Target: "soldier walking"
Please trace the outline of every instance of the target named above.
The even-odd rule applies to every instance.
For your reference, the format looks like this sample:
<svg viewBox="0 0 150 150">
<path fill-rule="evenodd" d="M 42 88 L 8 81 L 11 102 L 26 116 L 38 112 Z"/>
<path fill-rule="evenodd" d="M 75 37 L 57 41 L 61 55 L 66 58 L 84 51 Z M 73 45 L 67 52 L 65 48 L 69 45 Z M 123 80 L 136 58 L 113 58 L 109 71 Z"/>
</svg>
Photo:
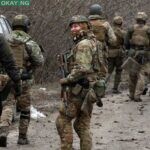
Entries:
<svg viewBox="0 0 150 150">
<path fill-rule="evenodd" d="M 130 68 L 132 68 L 132 71 L 129 72 L 129 96 L 131 100 L 138 102 L 142 101 L 141 96 L 144 90 L 144 89 L 146 82 L 146 77 L 149 81 L 150 79 L 150 37 L 150 28 L 146 23 L 146 22 L 148 18 L 147 14 L 144 12 L 138 12 L 136 18 L 136 24 L 135 24 L 130 28 L 128 30 L 127 35 L 125 39 L 125 45 L 128 50 L 128 54 L 130 58 L 131 57 L 135 63 L 131 63 L 134 64 L 136 64 L 136 66 L 131 65 Z"/>
<path fill-rule="evenodd" d="M 120 16 L 116 16 L 115 18 L 114 16 L 113 23 L 113 30 L 117 38 L 116 42 L 114 43 L 116 44 L 110 45 L 109 44 L 108 53 L 108 75 L 107 79 L 108 81 L 110 77 L 114 70 L 115 68 L 115 77 L 113 89 L 113 93 L 117 94 L 121 92 L 118 89 L 121 79 L 122 68 L 121 68 L 125 54 L 124 48 L 123 45 L 124 45 L 125 31 L 122 26 L 123 24 L 123 18 Z"/>
<path fill-rule="evenodd" d="M 13 101 L 4 94 L 8 91 L 5 92 L 6 84 L 11 81 L 8 81 L 11 79 L 14 83 L 14 88 L 12 88 L 10 87 L 11 90 L 13 90 L 14 96 L 17 97 L 21 95 L 21 79 L 20 75 L 19 70 L 16 65 L 8 43 L 4 38 L 3 35 L 0 34 L 0 56 L 1 70 L 3 70 L 4 68 L 5 71 L 0 73 L 0 101 L 4 100 L 4 97 L 6 97 L 7 101 L 6 100 L 4 107 L 3 105 L 3 110 L 1 107 L 0 109 L 2 109 L 1 111 L 0 124 L 0 147 L 6 147 L 7 143 L 7 139 L 8 129 L 10 125 L 12 120 L 13 110 L 11 109 L 7 109 L 8 107 L 6 106 L 12 106 L 14 103 L 14 101 Z M 4 74 L 4 72 L 8 73 L 6 74 Z M 9 96 L 9 93 L 8 94 Z"/>
<path fill-rule="evenodd" d="M 25 15 L 18 15 L 13 18 L 12 26 L 13 30 L 8 40 L 9 44 L 10 45 L 18 68 L 21 74 L 22 84 L 22 95 L 19 97 L 17 97 L 17 107 L 20 111 L 19 133 L 18 144 L 24 145 L 29 143 L 27 136 L 28 126 L 29 128 L 30 116 L 30 107 L 31 97 L 30 93 L 31 87 L 33 84 L 34 77 L 33 79 L 34 73 L 36 68 L 42 65 L 44 60 L 43 57 L 41 50 L 37 43 L 33 41 L 31 37 L 28 33 L 30 26 L 30 22 L 29 18 Z M 10 98 L 11 103 L 4 108 L 3 109 L 3 114 L 7 114 L 7 116 L 3 117 L 3 120 L 1 117 L 1 122 L 5 122 L 6 120 L 10 120 L 10 118 L 12 118 L 13 113 L 8 113 L 13 110 L 16 101 L 12 92 Z M 9 130 L 7 127 L 7 132 L 6 136 L 7 135 Z M 10 110 L 9 112 L 7 111 Z"/>
</svg>

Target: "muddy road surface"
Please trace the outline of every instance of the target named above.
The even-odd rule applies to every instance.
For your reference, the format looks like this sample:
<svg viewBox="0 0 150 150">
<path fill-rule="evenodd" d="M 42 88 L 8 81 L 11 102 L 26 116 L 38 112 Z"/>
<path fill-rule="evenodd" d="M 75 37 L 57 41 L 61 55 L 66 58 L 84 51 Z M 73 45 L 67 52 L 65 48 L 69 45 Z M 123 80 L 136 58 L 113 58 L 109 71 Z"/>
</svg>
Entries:
<svg viewBox="0 0 150 150">
<path fill-rule="evenodd" d="M 103 100 L 104 106 L 103 108 L 99 108 L 95 105 L 94 107 L 91 124 L 91 131 L 93 139 L 93 150 L 150 150 L 150 99 L 149 95 L 143 97 L 143 101 L 138 103 L 130 101 L 127 95 L 128 93 L 125 89 L 121 94 L 117 95 L 113 95 L 110 91 Z M 58 107 L 60 99 L 59 96 L 59 89 L 54 90 L 48 89 L 40 89 L 36 87 L 32 93 L 33 98 L 32 102 L 33 106 L 46 115 L 46 118 L 31 119 L 31 123 L 29 129 L 28 136 L 30 141 L 30 145 L 21 146 L 17 145 L 18 127 L 18 120 L 14 123 L 10 131 L 8 138 L 8 148 L 0 148 L 0 149 L 15 150 L 60 150 L 60 142 L 55 125 L 55 121 L 58 114 Z M 79 150 L 79 140 L 76 134 L 74 132 L 74 150 Z"/>
</svg>

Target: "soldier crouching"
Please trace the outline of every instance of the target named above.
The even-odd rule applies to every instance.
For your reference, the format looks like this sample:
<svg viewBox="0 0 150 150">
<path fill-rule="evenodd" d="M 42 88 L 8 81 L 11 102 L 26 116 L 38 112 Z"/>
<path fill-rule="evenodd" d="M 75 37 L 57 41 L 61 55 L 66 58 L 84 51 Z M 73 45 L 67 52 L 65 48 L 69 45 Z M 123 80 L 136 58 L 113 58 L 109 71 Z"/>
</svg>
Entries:
<svg viewBox="0 0 150 150">
<path fill-rule="evenodd" d="M 92 150 L 92 138 L 90 132 L 90 125 L 91 115 L 93 107 L 94 102 L 99 101 L 102 107 L 101 97 L 105 94 L 105 82 L 104 73 L 101 73 L 106 69 L 102 60 L 101 56 L 99 49 L 100 49 L 94 35 L 90 31 L 90 26 L 88 20 L 85 16 L 78 15 L 72 17 L 70 23 L 71 33 L 73 37 L 73 41 L 75 42 L 75 45 L 70 52 L 70 55 L 67 55 L 68 62 L 68 75 L 60 80 L 60 84 L 62 85 L 62 94 L 61 92 L 62 99 L 62 103 L 61 103 L 59 116 L 58 116 L 56 121 L 56 125 L 61 141 L 61 150 L 72 150 L 73 138 L 72 124 L 71 120 L 75 119 L 74 124 L 74 128 L 80 139 L 80 150 Z"/>
</svg>

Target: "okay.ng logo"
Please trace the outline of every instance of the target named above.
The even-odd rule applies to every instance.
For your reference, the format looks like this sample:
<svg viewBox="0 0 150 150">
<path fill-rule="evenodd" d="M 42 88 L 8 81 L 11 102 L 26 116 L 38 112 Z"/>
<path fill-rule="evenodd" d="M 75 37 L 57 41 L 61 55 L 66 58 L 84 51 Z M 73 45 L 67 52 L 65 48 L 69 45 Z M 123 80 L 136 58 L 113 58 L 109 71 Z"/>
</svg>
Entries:
<svg viewBox="0 0 150 150">
<path fill-rule="evenodd" d="M 30 0 L 0 0 L 0 6 L 30 6 Z"/>
</svg>

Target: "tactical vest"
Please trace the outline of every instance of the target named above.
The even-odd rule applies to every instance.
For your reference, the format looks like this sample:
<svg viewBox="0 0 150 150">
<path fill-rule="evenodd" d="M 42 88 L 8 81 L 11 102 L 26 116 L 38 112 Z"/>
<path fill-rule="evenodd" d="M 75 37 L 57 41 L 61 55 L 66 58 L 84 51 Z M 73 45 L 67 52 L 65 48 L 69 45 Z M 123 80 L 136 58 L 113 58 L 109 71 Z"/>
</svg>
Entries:
<svg viewBox="0 0 150 150">
<path fill-rule="evenodd" d="M 130 41 L 131 45 L 136 46 L 142 46 L 146 47 L 149 46 L 150 43 L 149 38 L 147 33 L 148 27 L 147 25 L 142 26 L 136 25 L 134 25 L 131 39 Z"/>
<path fill-rule="evenodd" d="M 102 41 L 100 42 L 105 42 L 106 40 L 107 34 L 107 30 L 105 26 L 104 25 L 104 20 L 97 19 L 99 20 L 92 20 L 90 21 L 92 25 L 93 32 L 95 35 L 97 40 Z"/>
<path fill-rule="evenodd" d="M 12 50 L 13 55 L 17 66 L 21 69 L 23 69 L 24 65 L 24 58 L 26 57 L 27 53 L 25 49 L 25 43 L 24 43 L 17 41 L 9 41 L 9 44 Z"/>
</svg>

